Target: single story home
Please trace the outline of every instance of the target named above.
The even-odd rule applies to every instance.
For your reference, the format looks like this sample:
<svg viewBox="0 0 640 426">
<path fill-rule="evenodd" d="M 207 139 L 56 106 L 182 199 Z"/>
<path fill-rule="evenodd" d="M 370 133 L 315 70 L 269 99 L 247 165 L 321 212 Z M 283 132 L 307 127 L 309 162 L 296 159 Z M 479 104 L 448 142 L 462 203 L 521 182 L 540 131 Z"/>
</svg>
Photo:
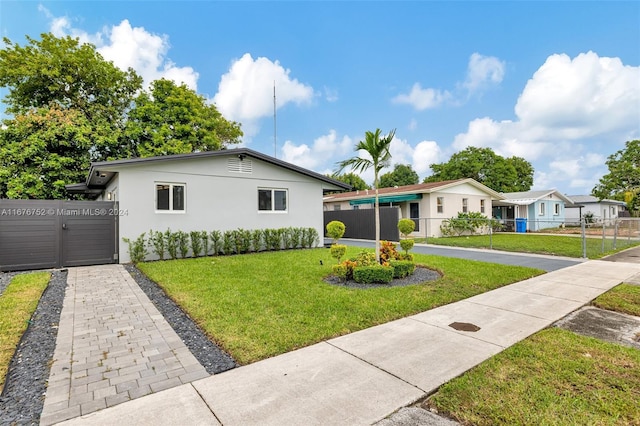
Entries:
<svg viewBox="0 0 640 426">
<path fill-rule="evenodd" d="M 502 221 L 507 230 L 522 232 L 529 231 L 538 231 L 542 229 L 559 227 L 566 223 L 565 212 L 566 207 L 573 205 L 571 199 L 554 189 L 543 190 L 520 192 L 502 193 L 502 199 L 493 201 L 493 217 Z"/>
<path fill-rule="evenodd" d="M 606 199 L 599 200 L 597 197 L 590 195 L 571 195 L 567 196 L 573 201 L 573 206 L 566 209 L 566 217 L 567 223 L 580 223 L 580 219 L 585 215 L 592 215 L 594 221 L 602 223 L 620 216 L 626 212 L 626 204 L 622 201 Z"/>
<path fill-rule="evenodd" d="M 315 228 L 321 238 L 324 234 L 322 201 L 323 195 L 331 191 L 351 190 L 350 186 L 328 177 L 247 148 L 234 148 L 225 150 L 91 163 L 86 182 L 67 186 L 68 192 L 88 195 L 91 199 L 117 201 L 119 214 L 118 221 L 119 263 L 129 262 L 128 247 L 123 238 L 135 239 L 145 231 L 200 231 L 294 227 Z"/>
<path fill-rule="evenodd" d="M 409 218 L 414 220 L 417 226 L 412 236 L 419 237 L 438 237 L 442 235 L 440 228 L 443 220 L 457 216 L 459 212 L 477 212 L 490 217 L 492 202 L 503 198 L 501 194 L 470 178 L 378 189 L 380 206 L 399 206 L 399 218 Z M 324 199 L 324 210 L 350 210 L 374 208 L 375 196 L 375 190 L 361 190 L 326 195 Z"/>
</svg>

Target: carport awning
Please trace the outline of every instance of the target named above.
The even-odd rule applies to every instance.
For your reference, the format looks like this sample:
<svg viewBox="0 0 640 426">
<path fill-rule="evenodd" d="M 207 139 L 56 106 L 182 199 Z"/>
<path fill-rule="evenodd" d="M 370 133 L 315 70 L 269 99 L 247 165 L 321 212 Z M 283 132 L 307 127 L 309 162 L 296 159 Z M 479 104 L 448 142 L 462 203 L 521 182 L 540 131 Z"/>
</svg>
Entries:
<svg viewBox="0 0 640 426">
<path fill-rule="evenodd" d="M 395 195 L 379 196 L 379 203 L 390 203 L 408 201 L 413 200 L 417 200 L 422 198 L 422 194 L 407 194 L 403 195 Z M 369 198 L 353 200 L 350 200 L 350 205 L 371 204 L 375 203 L 375 197 L 371 197 Z"/>
</svg>

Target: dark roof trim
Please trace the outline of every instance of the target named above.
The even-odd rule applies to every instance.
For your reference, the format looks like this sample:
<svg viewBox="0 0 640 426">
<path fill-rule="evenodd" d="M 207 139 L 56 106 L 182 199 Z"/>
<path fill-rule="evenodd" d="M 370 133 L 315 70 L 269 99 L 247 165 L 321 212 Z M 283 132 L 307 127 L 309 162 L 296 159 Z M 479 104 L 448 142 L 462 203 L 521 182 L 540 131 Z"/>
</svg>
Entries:
<svg viewBox="0 0 640 426">
<path fill-rule="evenodd" d="M 243 155 L 255 158 L 319 180 L 331 185 L 336 186 L 345 190 L 351 190 L 352 186 L 312 171 L 267 155 L 247 148 L 234 148 L 223 150 L 161 156 L 142 158 L 135 158 L 91 163 L 90 170 L 86 182 L 87 187 L 96 187 L 90 181 L 96 171 L 104 170 L 108 170 L 114 166 L 125 166 L 157 162 L 180 160 L 186 160 L 194 158 L 222 157 L 232 155 L 236 156 Z"/>
</svg>

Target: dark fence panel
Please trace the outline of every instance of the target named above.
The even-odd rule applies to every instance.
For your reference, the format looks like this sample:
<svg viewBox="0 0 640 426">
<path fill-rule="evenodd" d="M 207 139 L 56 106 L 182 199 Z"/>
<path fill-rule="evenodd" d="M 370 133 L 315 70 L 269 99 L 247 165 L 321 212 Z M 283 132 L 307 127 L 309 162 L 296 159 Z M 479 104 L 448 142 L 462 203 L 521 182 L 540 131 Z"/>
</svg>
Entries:
<svg viewBox="0 0 640 426">
<path fill-rule="evenodd" d="M 0 200 L 0 271 L 12 271 L 112 263 L 117 260 L 117 203 L 111 202 L 45 200 Z"/>
<path fill-rule="evenodd" d="M 343 222 L 346 228 L 344 238 L 375 240 L 375 209 L 359 209 L 357 210 L 348 210 L 324 211 L 324 228 L 330 221 L 337 220 Z M 398 207 L 380 207 L 380 236 L 381 240 L 394 241 L 399 241 L 399 231 L 397 226 L 400 216 Z"/>
</svg>

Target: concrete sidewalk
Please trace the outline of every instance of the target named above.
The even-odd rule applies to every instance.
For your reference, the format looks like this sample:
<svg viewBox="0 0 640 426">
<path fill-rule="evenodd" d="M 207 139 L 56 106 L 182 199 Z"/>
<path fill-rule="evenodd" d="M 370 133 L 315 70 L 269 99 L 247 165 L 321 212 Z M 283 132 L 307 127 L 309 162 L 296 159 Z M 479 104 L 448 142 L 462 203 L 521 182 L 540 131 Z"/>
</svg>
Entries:
<svg viewBox="0 0 640 426">
<path fill-rule="evenodd" d="M 374 423 L 428 395 L 439 386 L 506 348 L 553 323 L 618 284 L 640 274 L 640 264 L 598 261 L 588 261 L 409 317 L 347 335 L 118 405 L 64 422 L 65 425 L 89 424 L 94 425 L 130 424 L 147 425 L 206 424 L 242 425 L 364 425 Z M 480 328 L 476 332 L 458 331 L 450 326 L 455 322 L 472 324 Z"/>
</svg>

